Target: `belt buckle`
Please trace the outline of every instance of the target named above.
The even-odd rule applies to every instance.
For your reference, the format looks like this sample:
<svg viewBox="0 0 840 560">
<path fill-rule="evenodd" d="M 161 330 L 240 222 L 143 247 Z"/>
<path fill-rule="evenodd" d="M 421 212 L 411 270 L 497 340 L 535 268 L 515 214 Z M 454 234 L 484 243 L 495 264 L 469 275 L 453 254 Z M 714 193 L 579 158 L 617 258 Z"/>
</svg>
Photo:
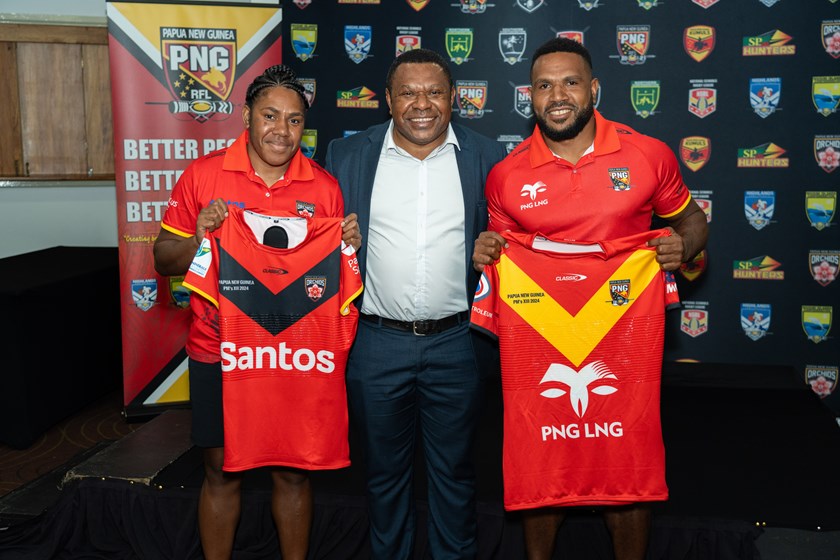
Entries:
<svg viewBox="0 0 840 560">
<path fill-rule="evenodd" d="M 418 323 L 422 324 L 426 322 L 425 320 L 420 320 L 422 321 L 413 321 L 412 324 L 412 331 L 415 336 L 426 336 L 426 332 L 418 332 Z"/>
</svg>

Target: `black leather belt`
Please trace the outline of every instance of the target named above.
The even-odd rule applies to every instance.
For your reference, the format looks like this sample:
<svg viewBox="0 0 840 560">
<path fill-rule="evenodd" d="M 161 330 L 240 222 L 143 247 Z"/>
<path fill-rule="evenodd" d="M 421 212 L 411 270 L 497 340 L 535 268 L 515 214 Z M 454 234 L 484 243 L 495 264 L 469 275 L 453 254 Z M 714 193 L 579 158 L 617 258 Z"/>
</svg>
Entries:
<svg viewBox="0 0 840 560">
<path fill-rule="evenodd" d="M 445 331 L 468 321 L 469 318 L 467 310 L 453 315 L 436 320 L 400 321 L 362 313 L 359 315 L 362 320 L 382 326 L 402 331 L 411 332 L 415 335 L 419 336 L 423 336 L 435 334 Z"/>
</svg>

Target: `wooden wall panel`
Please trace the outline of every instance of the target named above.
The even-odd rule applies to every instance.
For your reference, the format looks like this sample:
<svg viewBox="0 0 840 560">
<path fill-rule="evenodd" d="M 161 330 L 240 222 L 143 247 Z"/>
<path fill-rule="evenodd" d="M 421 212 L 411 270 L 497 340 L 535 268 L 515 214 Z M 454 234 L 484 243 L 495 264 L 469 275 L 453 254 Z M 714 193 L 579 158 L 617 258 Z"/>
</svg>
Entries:
<svg viewBox="0 0 840 560">
<path fill-rule="evenodd" d="M 17 72 L 16 43 L 0 42 L 0 77 L 0 100 L 4 100 L 0 104 L 0 158 L 0 176 L 17 176 L 23 174 L 21 128 L 19 108 L 19 98 Z"/>
<path fill-rule="evenodd" d="M 31 176 L 87 176 L 87 171 L 84 81 L 82 77 L 81 46 L 72 44 L 34 43 L 18 43 L 17 50 L 23 153 L 26 169 L 25 174 Z"/>
<path fill-rule="evenodd" d="M 110 89 L 109 55 L 107 45 L 82 45 L 83 78 L 84 84 L 88 174 L 92 177 L 114 174 L 114 155 L 112 111 Z"/>
</svg>

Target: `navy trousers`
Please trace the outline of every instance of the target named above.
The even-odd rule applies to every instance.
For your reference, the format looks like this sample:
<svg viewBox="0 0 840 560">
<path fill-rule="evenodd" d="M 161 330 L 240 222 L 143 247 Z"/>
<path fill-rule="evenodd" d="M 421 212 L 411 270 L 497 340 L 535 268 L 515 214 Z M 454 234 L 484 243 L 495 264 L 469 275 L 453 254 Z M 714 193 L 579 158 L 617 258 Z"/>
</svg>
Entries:
<svg viewBox="0 0 840 560">
<path fill-rule="evenodd" d="M 346 374 L 350 414 L 364 446 L 366 465 L 372 557 L 377 560 L 407 560 L 412 558 L 416 534 L 413 474 L 416 441 L 415 434 L 419 433 L 427 471 L 429 516 L 428 523 L 428 549 L 435 560 L 475 558 L 476 551 L 475 473 L 473 463 L 473 447 L 484 390 L 483 377 L 477 366 L 468 322 L 435 335 L 419 336 L 361 320 L 349 359 Z"/>
</svg>

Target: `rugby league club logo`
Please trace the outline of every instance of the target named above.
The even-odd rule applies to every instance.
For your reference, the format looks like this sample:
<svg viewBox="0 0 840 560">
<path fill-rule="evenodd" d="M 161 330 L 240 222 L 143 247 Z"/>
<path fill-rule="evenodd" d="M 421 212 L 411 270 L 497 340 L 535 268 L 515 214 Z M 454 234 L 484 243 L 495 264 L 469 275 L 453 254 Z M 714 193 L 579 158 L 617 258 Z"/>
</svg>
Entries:
<svg viewBox="0 0 840 560">
<path fill-rule="evenodd" d="M 228 101 L 236 76 L 236 29 L 209 28 L 160 27 L 162 67 L 165 73 L 165 80 L 174 98 L 169 104 L 170 113 L 187 113 L 199 122 L 205 122 L 218 113 L 228 116 L 233 113 L 233 103 Z"/>
</svg>

